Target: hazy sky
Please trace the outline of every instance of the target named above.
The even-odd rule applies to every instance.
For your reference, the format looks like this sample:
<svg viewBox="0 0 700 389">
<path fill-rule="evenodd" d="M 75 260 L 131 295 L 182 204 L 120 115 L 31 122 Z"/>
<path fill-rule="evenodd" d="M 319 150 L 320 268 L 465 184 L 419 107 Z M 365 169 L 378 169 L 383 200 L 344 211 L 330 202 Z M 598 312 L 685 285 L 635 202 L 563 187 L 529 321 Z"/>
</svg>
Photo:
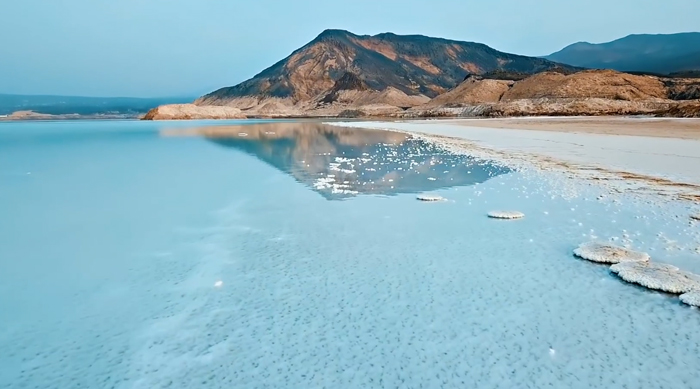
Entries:
<svg viewBox="0 0 700 389">
<path fill-rule="evenodd" d="M 198 95 L 223 86 L 233 85 L 250 77 L 288 55 L 327 28 L 347 29 L 357 34 L 392 32 L 400 34 L 418 34 L 485 43 L 501 51 L 530 55 L 546 55 L 576 41 L 605 42 L 633 33 L 668 33 L 700 30 L 700 0 L 421 0 L 59 0 L 1 0 L 0 9 L 0 93 L 53 94 L 100 96 L 149 96 Z"/>
</svg>

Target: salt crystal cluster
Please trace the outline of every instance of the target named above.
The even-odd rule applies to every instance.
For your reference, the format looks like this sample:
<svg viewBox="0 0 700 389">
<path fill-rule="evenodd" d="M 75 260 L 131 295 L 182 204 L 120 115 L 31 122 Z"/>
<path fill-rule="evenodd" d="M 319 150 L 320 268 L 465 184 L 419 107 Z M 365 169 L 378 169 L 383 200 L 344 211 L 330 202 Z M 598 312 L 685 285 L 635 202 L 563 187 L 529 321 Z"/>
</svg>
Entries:
<svg viewBox="0 0 700 389">
<path fill-rule="evenodd" d="M 524 217 L 525 216 L 522 212 L 514 211 L 492 211 L 487 214 L 488 217 L 498 219 L 519 219 Z"/>
<path fill-rule="evenodd" d="M 683 294 L 679 297 L 681 302 L 685 303 L 685 304 L 693 306 L 700 307 L 700 289 L 696 290 Z"/>
<path fill-rule="evenodd" d="M 680 294 L 692 291 L 696 289 L 700 289 L 700 277 L 691 273 L 679 270 L 677 267 L 665 264 L 649 262 L 626 262 L 612 265 L 610 270 L 625 281 L 638 284 L 647 288 L 675 294 Z"/>
<path fill-rule="evenodd" d="M 647 253 L 631 250 L 614 245 L 605 243 L 590 242 L 582 244 L 574 250 L 574 255 L 576 256 L 593 262 L 615 264 L 625 262 L 647 262 L 651 259 Z"/>
<path fill-rule="evenodd" d="M 432 202 L 441 201 L 445 201 L 445 198 L 435 195 L 419 195 L 418 194 L 417 199 L 421 201 Z"/>
</svg>

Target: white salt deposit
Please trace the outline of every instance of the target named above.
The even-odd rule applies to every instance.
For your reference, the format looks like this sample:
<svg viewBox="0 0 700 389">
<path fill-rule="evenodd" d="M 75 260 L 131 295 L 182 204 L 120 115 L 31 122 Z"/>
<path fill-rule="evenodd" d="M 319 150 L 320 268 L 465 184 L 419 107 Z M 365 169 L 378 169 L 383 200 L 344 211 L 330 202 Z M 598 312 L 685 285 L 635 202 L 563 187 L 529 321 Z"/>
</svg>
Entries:
<svg viewBox="0 0 700 389">
<path fill-rule="evenodd" d="M 665 264 L 652 262 L 623 262 L 612 266 L 610 270 L 624 280 L 631 283 L 635 283 L 650 289 L 662 291 L 677 294 L 688 292 L 696 289 L 700 289 L 700 278 L 696 275 L 678 269 L 677 267 Z"/>
<path fill-rule="evenodd" d="M 601 263 L 615 264 L 623 262 L 647 262 L 650 258 L 647 253 L 632 250 L 611 244 L 595 242 L 589 242 L 580 245 L 579 247 L 574 250 L 574 255 L 581 258 L 594 262 Z"/>
<path fill-rule="evenodd" d="M 518 155 L 523 158 L 542 157 L 566 162 L 571 165 L 610 167 L 614 169 L 659 177 L 676 177 L 691 183 L 700 183 L 700 169 L 696 168 L 696 161 L 700 156 L 700 142 L 694 140 L 650 137 L 609 135 L 495 128 L 470 127 L 447 123 L 405 122 L 367 122 L 345 123 L 334 122 L 329 124 L 352 127 L 375 128 L 382 128 L 448 137 L 456 137 L 466 139 L 475 144 L 497 150 L 507 150 L 509 155 Z M 664 149 L 666 153 L 659 153 L 658 149 Z"/>
<path fill-rule="evenodd" d="M 214 283 L 214 287 L 219 288 L 223 286 L 223 281 L 219 280 Z"/>
<path fill-rule="evenodd" d="M 488 217 L 498 219 L 519 219 L 525 217 L 524 213 L 516 211 L 490 211 L 487 215 Z"/>
<path fill-rule="evenodd" d="M 432 202 L 445 201 L 446 199 L 441 196 L 437 195 L 419 194 L 421 195 L 416 196 L 417 200 L 428 202 Z"/>
<path fill-rule="evenodd" d="M 582 233 L 593 229 L 599 237 L 621 236 L 626 228 L 635 247 L 695 273 L 700 272 L 700 262 L 694 249 L 700 246 L 700 228 L 688 225 L 688 207 L 665 201 L 629 201 L 631 194 L 615 194 L 623 203 L 595 201 L 601 192 L 593 186 L 547 172 L 526 171 L 500 175 L 477 186 L 430 189 L 427 171 L 410 193 L 438 193 L 456 202 L 433 207 L 416 204 L 415 195 L 359 196 L 339 202 L 319 195 L 311 185 L 319 175 L 304 185 L 265 160 L 199 139 L 164 140 L 143 133 L 157 131 L 162 122 L 2 123 L 0 133 L 0 388 L 338 388 L 700 388 L 700 314 L 663 295 L 653 297 L 611 277 L 605 268 L 567 259 L 567 248 L 579 245 Z M 515 207 L 529 215 L 550 215 L 517 222 L 492 223 L 482 218 L 490 209 Z M 684 250 L 665 252 L 661 231 Z M 342 185 L 348 177 L 339 175 L 321 185 Z M 212 289 L 213 281 L 225 280 L 222 289 Z M 42 172 L 26 180 L 25 170 Z M 21 179 L 4 173 L 19 172 Z"/>
<path fill-rule="evenodd" d="M 694 306 L 696 307 L 700 307 L 700 290 L 695 290 L 690 292 L 683 294 L 679 296 L 680 301 L 688 305 Z"/>
</svg>

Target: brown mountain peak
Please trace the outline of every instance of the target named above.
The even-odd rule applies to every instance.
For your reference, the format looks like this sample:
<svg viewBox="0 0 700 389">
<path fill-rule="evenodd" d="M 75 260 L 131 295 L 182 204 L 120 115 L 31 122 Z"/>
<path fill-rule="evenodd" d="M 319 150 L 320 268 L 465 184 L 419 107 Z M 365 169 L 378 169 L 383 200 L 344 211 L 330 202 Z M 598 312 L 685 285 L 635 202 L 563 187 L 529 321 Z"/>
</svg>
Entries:
<svg viewBox="0 0 700 389">
<path fill-rule="evenodd" d="M 329 41 L 341 39 L 348 39 L 357 36 L 349 31 L 338 29 L 327 29 L 323 31 L 312 41 L 309 43 L 313 43 L 323 41 Z"/>
<path fill-rule="evenodd" d="M 294 105 L 316 99 L 323 93 L 332 94 L 335 87 L 344 89 L 361 87 L 376 91 L 382 91 L 392 88 L 408 96 L 423 96 L 434 97 L 457 86 L 469 73 L 482 74 L 496 70 L 529 74 L 551 69 L 560 65 L 543 59 L 507 54 L 478 43 L 455 41 L 418 35 L 400 35 L 385 33 L 373 36 L 359 36 L 347 31 L 330 29 L 324 31 L 313 40 L 290 55 L 254 77 L 236 86 L 223 88 L 202 97 L 195 102 L 200 105 L 228 105 L 239 106 L 238 102 L 244 100 L 248 106 L 252 99 L 262 100 L 272 98 L 282 99 Z"/>
</svg>

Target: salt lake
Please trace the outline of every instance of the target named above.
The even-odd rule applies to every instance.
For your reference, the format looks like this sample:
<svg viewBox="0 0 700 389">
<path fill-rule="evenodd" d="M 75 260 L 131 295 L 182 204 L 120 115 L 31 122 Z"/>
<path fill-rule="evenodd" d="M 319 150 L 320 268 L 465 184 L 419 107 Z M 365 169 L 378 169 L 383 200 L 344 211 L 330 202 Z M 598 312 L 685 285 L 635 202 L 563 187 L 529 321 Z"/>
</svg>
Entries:
<svg viewBox="0 0 700 389">
<path fill-rule="evenodd" d="M 687 204 L 624 195 L 600 197 L 604 190 L 588 182 L 548 177 L 547 172 L 519 171 L 496 161 L 450 152 L 433 143 L 398 132 L 342 128 L 314 122 L 251 121 L 207 122 L 80 121 L 0 123 L 0 388 L 338 388 L 373 387 L 399 388 L 466 387 L 493 388 L 700 388 L 700 311 L 682 304 L 675 295 L 654 292 L 621 281 L 604 266 L 577 259 L 571 253 L 578 244 L 596 239 L 624 244 L 649 253 L 653 259 L 700 274 L 700 224 L 689 220 Z M 521 220 L 496 220 L 485 217 L 493 210 L 518 210 L 526 215 Z M 420 193 L 441 196 L 445 201 L 417 202 Z"/>
</svg>

